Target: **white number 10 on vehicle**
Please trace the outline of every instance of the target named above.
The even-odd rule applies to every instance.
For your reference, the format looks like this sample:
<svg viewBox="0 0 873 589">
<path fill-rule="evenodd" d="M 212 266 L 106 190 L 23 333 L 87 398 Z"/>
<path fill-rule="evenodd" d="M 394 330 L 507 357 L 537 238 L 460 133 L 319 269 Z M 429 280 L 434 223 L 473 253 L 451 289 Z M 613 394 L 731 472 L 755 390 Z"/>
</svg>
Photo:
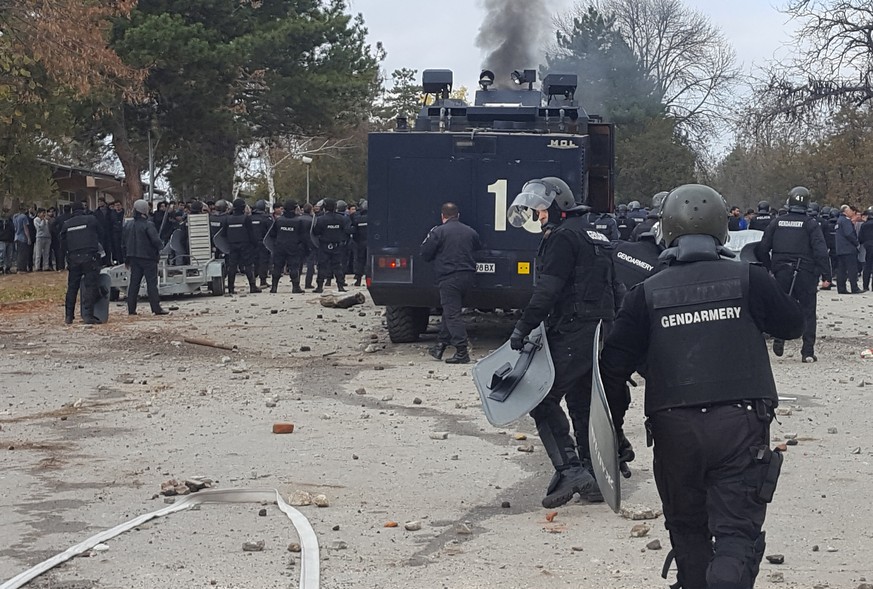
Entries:
<svg viewBox="0 0 873 589">
<path fill-rule="evenodd" d="M 508 206 L 507 199 L 507 189 L 508 181 L 505 179 L 499 179 L 487 187 L 490 194 L 494 195 L 495 202 L 494 231 L 506 231 L 507 227 L 507 210 Z M 529 232 L 534 233 L 540 233 L 542 230 L 541 225 L 538 220 L 534 217 L 525 222 L 522 227 Z"/>
</svg>

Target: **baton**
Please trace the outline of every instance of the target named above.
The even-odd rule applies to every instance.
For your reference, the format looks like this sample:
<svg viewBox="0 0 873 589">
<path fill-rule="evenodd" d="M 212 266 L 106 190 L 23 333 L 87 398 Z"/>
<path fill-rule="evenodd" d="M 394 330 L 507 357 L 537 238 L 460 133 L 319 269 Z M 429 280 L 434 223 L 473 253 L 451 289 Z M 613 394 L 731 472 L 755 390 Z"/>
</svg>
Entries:
<svg viewBox="0 0 873 589">
<path fill-rule="evenodd" d="M 802 259 L 798 258 L 794 266 L 793 276 L 788 294 L 790 296 L 792 296 L 800 266 Z"/>
</svg>

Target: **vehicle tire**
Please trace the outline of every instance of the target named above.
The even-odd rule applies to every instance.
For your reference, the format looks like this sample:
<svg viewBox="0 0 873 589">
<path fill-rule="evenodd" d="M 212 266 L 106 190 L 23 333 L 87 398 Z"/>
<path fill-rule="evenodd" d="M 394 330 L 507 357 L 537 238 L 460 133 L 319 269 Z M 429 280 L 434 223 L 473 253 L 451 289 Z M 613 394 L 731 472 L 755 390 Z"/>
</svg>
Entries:
<svg viewBox="0 0 873 589">
<path fill-rule="evenodd" d="M 119 300 L 120 296 L 120 290 L 117 288 L 112 287 L 114 288 L 110 288 L 109 297 L 110 302 L 115 302 Z"/>
<path fill-rule="evenodd" d="M 428 329 L 430 316 L 430 308 L 413 308 L 415 325 L 419 334 L 426 333 Z"/>
<path fill-rule="evenodd" d="M 410 307 L 404 306 L 400 307 L 388 306 L 386 309 L 386 321 L 390 338 L 393 343 L 408 343 L 417 341 L 419 336 L 421 323 L 420 317 L 423 309 L 415 307 Z"/>
<path fill-rule="evenodd" d="M 224 295 L 225 291 L 224 280 L 222 276 L 217 276 L 212 278 L 211 283 L 211 290 L 213 296 L 220 296 Z"/>
</svg>

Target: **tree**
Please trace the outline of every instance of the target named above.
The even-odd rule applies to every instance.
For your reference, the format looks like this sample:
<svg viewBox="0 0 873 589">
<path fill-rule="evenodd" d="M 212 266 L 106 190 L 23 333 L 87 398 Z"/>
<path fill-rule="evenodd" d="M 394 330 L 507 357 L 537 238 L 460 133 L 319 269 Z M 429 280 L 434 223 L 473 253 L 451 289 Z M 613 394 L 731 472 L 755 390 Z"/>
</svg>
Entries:
<svg viewBox="0 0 873 589">
<path fill-rule="evenodd" d="M 752 112 L 754 124 L 767 124 L 779 118 L 793 122 L 819 122 L 821 114 L 835 111 L 845 104 L 858 106 L 866 104 L 873 98 L 873 5 L 867 0 L 790 0 L 785 11 L 802 24 L 796 34 L 795 43 L 797 50 L 795 59 L 785 64 L 777 64 L 772 67 L 766 80 L 758 85 L 756 101 L 761 106 Z"/>
<path fill-rule="evenodd" d="M 609 18 L 613 26 L 637 58 L 644 73 L 656 86 L 656 93 L 685 136 L 700 140 L 713 130 L 725 112 L 724 107 L 729 101 L 733 84 L 738 76 L 734 52 L 718 29 L 702 14 L 686 7 L 681 0 L 582 0 L 566 15 L 557 19 L 558 30 L 566 35 L 573 27 L 573 19 L 593 9 Z"/>
<path fill-rule="evenodd" d="M 399 116 L 404 116 L 413 121 L 422 107 L 423 90 L 421 84 L 417 82 L 418 70 L 406 68 L 396 69 L 391 73 L 392 85 L 391 89 L 384 92 L 381 107 L 376 114 L 381 120 L 386 122 L 394 119 Z"/>
</svg>

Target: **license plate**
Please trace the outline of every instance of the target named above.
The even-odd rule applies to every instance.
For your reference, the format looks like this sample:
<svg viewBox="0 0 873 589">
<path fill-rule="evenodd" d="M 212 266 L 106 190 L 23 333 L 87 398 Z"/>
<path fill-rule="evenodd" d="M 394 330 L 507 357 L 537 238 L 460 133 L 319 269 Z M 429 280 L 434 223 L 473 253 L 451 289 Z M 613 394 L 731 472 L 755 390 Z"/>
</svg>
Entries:
<svg viewBox="0 0 873 589">
<path fill-rule="evenodd" d="M 495 273 L 495 263 L 477 263 L 476 272 L 479 273 Z"/>
</svg>

